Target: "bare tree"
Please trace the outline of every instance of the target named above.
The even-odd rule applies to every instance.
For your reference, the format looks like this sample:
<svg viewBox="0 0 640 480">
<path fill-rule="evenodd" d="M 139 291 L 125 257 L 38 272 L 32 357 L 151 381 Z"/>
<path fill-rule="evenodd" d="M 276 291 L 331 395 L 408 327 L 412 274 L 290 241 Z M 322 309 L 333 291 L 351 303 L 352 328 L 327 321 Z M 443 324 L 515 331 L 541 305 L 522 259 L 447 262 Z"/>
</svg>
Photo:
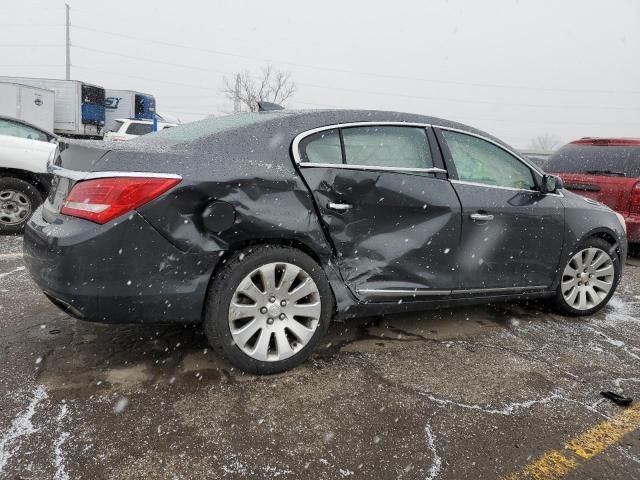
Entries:
<svg viewBox="0 0 640 480">
<path fill-rule="evenodd" d="M 529 149 L 532 151 L 540 153 L 549 153 L 553 151 L 562 141 L 556 136 L 551 134 L 543 134 L 545 135 L 540 135 L 532 140 Z"/>
<path fill-rule="evenodd" d="M 254 112 L 258 110 L 258 101 L 266 101 L 281 104 L 285 102 L 293 96 L 296 90 L 296 86 L 288 72 L 280 71 L 269 65 L 262 68 L 260 76 L 253 76 L 246 70 L 236 74 L 232 79 L 225 77 L 224 80 L 225 85 L 223 91 L 229 99 L 233 102 L 234 108 L 234 112 L 245 111 L 249 111 Z"/>
</svg>

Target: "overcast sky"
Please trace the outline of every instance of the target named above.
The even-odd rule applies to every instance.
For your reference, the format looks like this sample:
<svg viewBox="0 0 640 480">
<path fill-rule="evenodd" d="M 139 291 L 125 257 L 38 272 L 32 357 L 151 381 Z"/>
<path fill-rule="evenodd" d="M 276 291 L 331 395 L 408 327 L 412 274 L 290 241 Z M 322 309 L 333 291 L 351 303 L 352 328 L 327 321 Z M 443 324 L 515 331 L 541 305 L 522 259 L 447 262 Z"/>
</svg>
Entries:
<svg viewBox="0 0 640 480">
<path fill-rule="evenodd" d="M 255 72 L 268 63 L 290 72 L 299 89 L 288 106 L 302 108 L 336 107 L 398 110 L 438 116 L 470 124 L 494 134 L 517 147 L 527 147 L 534 136 L 551 133 L 566 141 L 584 136 L 640 136 L 640 0 L 529 0 L 335 1 L 231 0 L 221 1 L 189 0 L 171 1 L 123 0 L 95 1 L 67 0 L 71 7 L 72 77 L 111 88 L 138 90 L 156 95 L 159 113 L 170 113 L 185 122 L 232 108 L 221 92 L 223 75 L 246 69 Z M 64 0 L 2 0 L 3 12 L 0 22 L 0 75 L 64 78 Z"/>
</svg>

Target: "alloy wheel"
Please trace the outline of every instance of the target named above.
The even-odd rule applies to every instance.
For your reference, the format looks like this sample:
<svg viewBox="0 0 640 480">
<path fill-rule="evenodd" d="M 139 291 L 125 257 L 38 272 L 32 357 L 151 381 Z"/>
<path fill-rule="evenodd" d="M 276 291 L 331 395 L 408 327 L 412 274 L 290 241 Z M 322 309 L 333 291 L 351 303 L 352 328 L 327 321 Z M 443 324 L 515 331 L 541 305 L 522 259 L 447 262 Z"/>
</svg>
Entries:
<svg viewBox="0 0 640 480">
<path fill-rule="evenodd" d="M 264 265 L 251 272 L 239 284 L 234 293 L 229 307 L 228 318 L 230 331 L 235 344 L 247 355 L 256 360 L 265 361 L 279 361 L 292 356 L 302 349 L 312 338 L 318 327 L 321 314 L 320 294 L 316 284 L 306 271 L 290 263 L 279 262 Z"/>
<path fill-rule="evenodd" d="M 0 223 L 7 225 L 15 225 L 24 222 L 30 215 L 32 208 L 30 199 L 23 193 L 19 191 L 8 189 L 0 191 Z"/>
<path fill-rule="evenodd" d="M 582 250 L 575 254 L 569 261 L 563 272 L 561 284 L 561 290 L 564 299 L 569 306 L 577 310 L 588 310 L 597 306 L 604 301 L 613 287 L 615 272 L 612 258 L 607 252 L 599 248 L 591 247 Z"/>
</svg>

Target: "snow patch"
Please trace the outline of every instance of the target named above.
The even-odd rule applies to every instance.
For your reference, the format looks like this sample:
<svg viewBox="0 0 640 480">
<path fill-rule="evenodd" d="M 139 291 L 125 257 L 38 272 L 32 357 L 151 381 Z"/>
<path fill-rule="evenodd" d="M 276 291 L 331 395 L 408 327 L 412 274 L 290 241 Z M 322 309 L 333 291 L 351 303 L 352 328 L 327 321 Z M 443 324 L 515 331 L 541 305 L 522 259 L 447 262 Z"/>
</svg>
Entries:
<svg viewBox="0 0 640 480">
<path fill-rule="evenodd" d="M 55 467 L 56 468 L 53 479 L 56 480 L 69 480 L 69 475 L 66 469 L 66 458 L 62 446 L 66 442 L 70 435 L 68 432 L 62 431 L 54 443 Z M 63 404 L 56 420 L 60 424 L 67 415 L 68 409 L 66 404 Z"/>
<path fill-rule="evenodd" d="M 30 435 L 38 431 L 33 425 L 32 420 L 38 405 L 48 397 L 44 386 L 37 386 L 33 392 L 33 396 L 26 410 L 18 414 L 14 419 L 11 426 L 8 431 L 4 432 L 0 438 L 0 473 L 2 473 L 3 469 L 19 447 L 19 438 Z"/>
<path fill-rule="evenodd" d="M 428 472 L 427 480 L 432 480 L 436 478 L 439 474 L 442 468 L 442 459 L 439 455 L 436 449 L 435 444 L 435 437 L 429 424 L 425 425 L 425 432 L 427 441 L 427 445 L 429 449 L 432 453 L 432 464 Z"/>
<path fill-rule="evenodd" d="M 0 279 L 8 276 L 18 272 L 26 270 L 26 267 L 24 266 L 20 266 L 8 272 L 2 273 L 0 273 Z"/>
<path fill-rule="evenodd" d="M 540 399 L 528 400 L 521 402 L 515 402 L 507 404 L 499 408 L 490 408 L 475 404 L 466 404 L 447 399 L 438 398 L 431 394 L 427 393 L 422 394 L 434 402 L 441 405 L 451 405 L 466 409 L 475 410 L 489 414 L 502 415 L 507 416 L 511 415 L 519 410 L 527 409 L 539 404 L 546 404 L 564 398 L 560 394 L 556 393 Z"/>
</svg>

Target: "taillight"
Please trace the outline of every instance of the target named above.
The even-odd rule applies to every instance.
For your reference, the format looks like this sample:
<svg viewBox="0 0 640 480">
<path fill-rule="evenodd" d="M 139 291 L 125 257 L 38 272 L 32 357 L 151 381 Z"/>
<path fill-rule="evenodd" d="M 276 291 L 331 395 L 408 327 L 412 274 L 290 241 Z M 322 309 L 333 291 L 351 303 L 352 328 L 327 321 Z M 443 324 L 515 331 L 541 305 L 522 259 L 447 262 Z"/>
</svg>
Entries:
<svg viewBox="0 0 640 480">
<path fill-rule="evenodd" d="M 633 187 L 631 192 L 630 205 L 630 215 L 640 215 L 640 182 L 637 182 Z"/>
<path fill-rule="evenodd" d="M 179 183 L 180 179 L 171 178 L 125 177 L 113 177 L 81 181 L 75 184 L 68 196 L 60 213 L 86 219 L 97 223 L 103 224 L 121 215 L 148 203 Z"/>
</svg>

